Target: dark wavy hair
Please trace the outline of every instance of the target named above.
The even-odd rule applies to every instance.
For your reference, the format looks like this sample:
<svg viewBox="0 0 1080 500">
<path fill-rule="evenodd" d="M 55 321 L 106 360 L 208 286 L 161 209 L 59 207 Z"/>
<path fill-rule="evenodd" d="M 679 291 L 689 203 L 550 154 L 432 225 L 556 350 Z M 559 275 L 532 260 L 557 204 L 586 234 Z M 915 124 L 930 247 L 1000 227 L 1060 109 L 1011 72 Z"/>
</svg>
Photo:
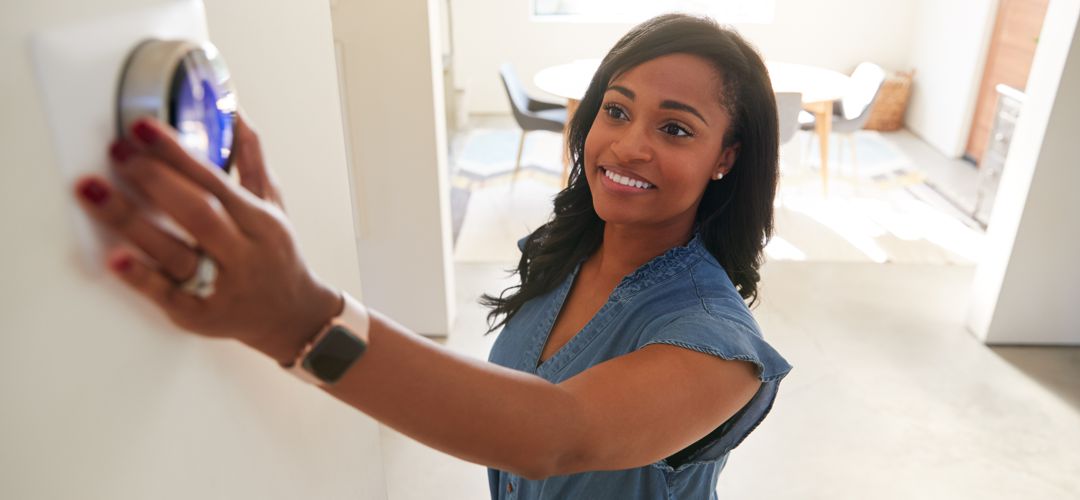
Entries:
<svg viewBox="0 0 1080 500">
<path fill-rule="evenodd" d="M 491 308 L 487 318 L 491 332 L 508 322 L 526 302 L 559 286 L 577 264 L 597 250 L 602 240 L 604 223 L 594 209 L 591 192 L 584 174 L 584 148 L 587 135 L 600 108 L 605 91 L 613 79 L 640 64 L 665 55 L 680 53 L 698 56 L 710 62 L 721 76 L 721 94 L 718 98 L 732 120 L 723 142 L 724 147 L 739 143 L 739 152 L 731 171 L 720 181 L 709 181 L 697 210 L 695 223 L 706 248 L 722 266 L 740 294 L 751 306 L 756 302 L 762 251 L 773 231 L 773 207 L 778 175 L 778 120 L 774 94 L 766 67 L 758 52 L 736 32 L 710 19 L 681 14 L 667 14 L 645 21 L 623 36 L 602 60 L 569 125 L 568 145 L 572 166 L 567 187 L 555 196 L 553 218 L 528 236 L 516 271 L 521 283 L 506 289 L 497 297 L 485 294 L 479 302 Z"/>
</svg>

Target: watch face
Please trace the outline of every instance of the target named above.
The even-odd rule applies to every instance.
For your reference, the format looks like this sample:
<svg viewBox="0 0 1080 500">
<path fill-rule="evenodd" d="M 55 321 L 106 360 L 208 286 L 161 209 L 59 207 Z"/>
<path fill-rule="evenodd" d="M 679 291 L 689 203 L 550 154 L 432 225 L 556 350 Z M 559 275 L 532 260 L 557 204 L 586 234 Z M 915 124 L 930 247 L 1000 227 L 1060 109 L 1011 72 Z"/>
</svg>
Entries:
<svg viewBox="0 0 1080 500">
<path fill-rule="evenodd" d="M 340 326 L 333 326 L 322 339 L 312 349 L 303 362 L 303 368 L 327 384 L 331 384 L 340 379 L 357 359 L 362 355 L 366 348 L 366 344 L 345 328 Z"/>
</svg>

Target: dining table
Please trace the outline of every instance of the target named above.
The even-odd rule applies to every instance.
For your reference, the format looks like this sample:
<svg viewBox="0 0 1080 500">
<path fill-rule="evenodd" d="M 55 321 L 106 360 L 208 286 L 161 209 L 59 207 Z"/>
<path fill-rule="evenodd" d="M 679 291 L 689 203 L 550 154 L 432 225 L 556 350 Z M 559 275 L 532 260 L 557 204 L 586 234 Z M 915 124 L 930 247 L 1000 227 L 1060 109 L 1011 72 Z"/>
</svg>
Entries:
<svg viewBox="0 0 1080 500">
<path fill-rule="evenodd" d="M 769 72 L 774 92 L 797 92 L 801 94 L 802 108 L 815 116 L 815 133 L 819 141 L 820 164 L 823 192 L 828 193 L 828 173 L 829 139 L 835 102 L 841 99 L 847 91 L 850 77 L 838 71 L 811 65 L 771 60 L 767 60 L 766 65 Z M 535 74 L 533 82 L 537 88 L 552 95 L 566 99 L 568 116 L 573 116 L 599 64 L 601 59 L 580 59 L 543 68 Z M 566 143 L 569 121 L 564 129 L 563 164 L 563 184 L 568 181 L 570 159 Z"/>
</svg>

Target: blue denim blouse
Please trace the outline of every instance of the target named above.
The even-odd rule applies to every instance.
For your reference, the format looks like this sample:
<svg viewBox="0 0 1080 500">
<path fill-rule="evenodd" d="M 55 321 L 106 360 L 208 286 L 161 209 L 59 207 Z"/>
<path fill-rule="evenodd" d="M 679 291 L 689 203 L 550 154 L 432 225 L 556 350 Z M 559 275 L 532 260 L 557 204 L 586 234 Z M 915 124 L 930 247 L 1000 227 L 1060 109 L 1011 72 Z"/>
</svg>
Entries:
<svg viewBox="0 0 1080 500">
<path fill-rule="evenodd" d="M 670 249 L 624 277 L 594 317 L 547 361 L 537 366 L 544 345 L 580 267 L 580 262 L 560 286 L 524 304 L 498 336 L 488 360 L 499 365 L 537 375 L 553 383 L 560 383 L 593 366 L 652 344 L 670 344 L 731 360 L 747 360 L 757 365 L 761 387 L 748 404 L 713 432 L 675 455 L 643 467 L 625 470 L 588 472 L 531 480 L 502 470 L 487 469 L 492 499 L 695 499 L 716 498 L 716 481 L 730 453 L 769 413 L 780 381 L 793 367 L 761 337 L 760 329 L 726 273 L 696 235 L 687 245 Z"/>
</svg>

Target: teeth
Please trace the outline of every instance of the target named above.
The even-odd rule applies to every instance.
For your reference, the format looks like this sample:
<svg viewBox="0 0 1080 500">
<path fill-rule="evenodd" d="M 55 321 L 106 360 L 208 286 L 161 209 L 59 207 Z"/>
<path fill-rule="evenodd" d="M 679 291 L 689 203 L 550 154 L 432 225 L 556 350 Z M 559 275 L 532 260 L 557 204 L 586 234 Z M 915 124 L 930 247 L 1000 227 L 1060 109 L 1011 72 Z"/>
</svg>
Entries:
<svg viewBox="0 0 1080 500">
<path fill-rule="evenodd" d="M 652 185 L 645 182 L 632 179 L 612 172 L 604 168 L 604 174 L 610 179 L 619 184 L 640 189 L 648 189 L 652 187 Z"/>
</svg>

